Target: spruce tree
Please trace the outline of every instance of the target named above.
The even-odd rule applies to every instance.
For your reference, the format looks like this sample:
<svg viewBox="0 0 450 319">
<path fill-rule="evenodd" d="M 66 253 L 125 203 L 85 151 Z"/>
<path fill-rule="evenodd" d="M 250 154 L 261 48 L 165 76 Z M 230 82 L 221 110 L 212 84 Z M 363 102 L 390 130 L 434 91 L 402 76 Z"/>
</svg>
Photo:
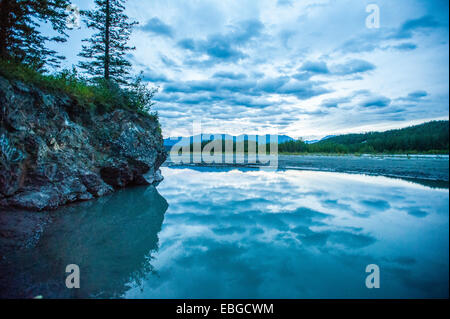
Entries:
<svg viewBox="0 0 450 319">
<path fill-rule="evenodd" d="M 0 58 L 4 59 L 13 60 L 27 64 L 37 69 L 41 69 L 46 63 L 52 65 L 58 65 L 60 60 L 65 58 L 59 55 L 53 50 L 48 49 L 45 45 L 47 41 L 65 42 L 67 37 L 66 30 L 66 21 L 68 14 L 66 10 L 71 1 L 66 0 L 0 0 Z M 59 35 L 54 37 L 45 36 L 38 30 L 42 22 L 50 23 L 53 28 Z"/>
<path fill-rule="evenodd" d="M 129 77 L 131 67 L 131 63 L 126 60 L 126 54 L 135 48 L 127 45 L 133 27 L 138 22 L 129 22 L 128 16 L 124 14 L 125 6 L 124 7 L 125 0 L 95 0 L 96 8 L 90 11 L 84 11 L 83 13 L 86 17 L 86 26 L 97 31 L 91 38 L 82 41 L 89 43 L 82 46 L 82 52 L 78 55 L 88 60 L 80 62 L 79 66 L 95 78 L 102 78 L 108 82 L 113 82 L 119 84 L 126 84 Z"/>
</svg>

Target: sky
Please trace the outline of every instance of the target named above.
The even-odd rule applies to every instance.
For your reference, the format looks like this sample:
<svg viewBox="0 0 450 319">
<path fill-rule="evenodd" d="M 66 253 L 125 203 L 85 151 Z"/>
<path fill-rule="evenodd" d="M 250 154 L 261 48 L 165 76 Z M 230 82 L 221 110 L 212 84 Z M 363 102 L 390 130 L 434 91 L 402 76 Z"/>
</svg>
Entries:
<svg viewBox="0 0 450 319">
<path fill-rule="evenodd" d="M 129 17 L 139 22 L 129 43 L 137 48 L 129 56 L 135 73 L 144 72 L 144 78 L 152 87 L 159 87 L 153 110 L 158 112 L 164 137 L 188 136 L 193 134 L 193 123 L 201 123 L 203 133 L 252 134 L 285 134 L 295 138 L 314 139 L 329 135 L 399 128 L 431 120 L 449 118 L 449 32 L 448 1 L 381 0 L 375 1 L 342 0 L 128 0 L 126 6 Z M 82 40 L 91 33 L 83 26 L 69 32 L 70 37 L 67 43 L 59 46 L 58 50 L 67 57 L 66 66 L 78 63 Z M 365 22 L 374 12 L 365 10 L 372 3 L 379 8 L 379 28 Z M 93 8 L 93 1 L 75 0 L 80 9 Z"/>
</svg>

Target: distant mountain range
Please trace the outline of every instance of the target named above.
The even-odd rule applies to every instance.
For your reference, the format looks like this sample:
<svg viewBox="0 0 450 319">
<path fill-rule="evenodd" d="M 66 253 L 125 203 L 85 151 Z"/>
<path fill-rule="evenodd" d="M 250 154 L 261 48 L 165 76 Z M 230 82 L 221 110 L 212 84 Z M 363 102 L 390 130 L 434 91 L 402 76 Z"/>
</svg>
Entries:
<svg viewBox="0 0 450 319">
<path fill-rule="evenodd" d="M 210 134 L 203 134 L 187 137 L 182 141 L 183 137 L 173 137 L 164 139 L 164 146 L 171 147 L 176 144 L 180 142 L 179 146 L 185 146 L 189 145 L 194 141 L 209 141 L 214 140 L 214 135 Z M 270 135 L 257 135 L 259 136 L 251 135 L 244 135 L 234 136 L 226 134 L 218 134 L 225 140 L 232 140 L 237 142 L 250 140 L 252 141 L 263 140 L 265 137 L 267 142 L 271 141 L 270 140 Z M 286 142 L 293 141 L 297 140 L 287 135 L 278 135 L 278 144 L 282 144 Z M 320 142 L 327 139 L 335 137 L 335 135 L 330 135 L 318 140 L 313 140 L 303 141 L 307 144 L 312 144 Z"/>
<path fill-rule="evenodd" d="M 164 139 L 164 146 L 171 147 L 176 144 L 181 143 L 177 145 L 183 146 L 191 145 L 194 141 L 196 142 L 201 141 L 203 142 L 208 141 L 212 141 L 216 135 L 211 134 L 202 134 L 188 137 L 175 137 Z M 234 136 L 226 134 L 216 134 L 219 136 L 221 136 L 222 140 L 232 140 L 236 142 L 249 141 L 247 140 L 254 141 L 266 141 L 268 144 L 270 141 L 270 135 L 244 135 Z M 277 135 L 278 145 L 289 141 L 295 141 L 295 139 L 286 135 Z"/>
<path fill-rule="evenodd" d="M 311 140 L 303 141 L 307 144 L 314 144 L 325 140 L 331 138 L 335 137 L 337 135 L 329 135 L 321 139 L 317 140 Z"/>
</svg>

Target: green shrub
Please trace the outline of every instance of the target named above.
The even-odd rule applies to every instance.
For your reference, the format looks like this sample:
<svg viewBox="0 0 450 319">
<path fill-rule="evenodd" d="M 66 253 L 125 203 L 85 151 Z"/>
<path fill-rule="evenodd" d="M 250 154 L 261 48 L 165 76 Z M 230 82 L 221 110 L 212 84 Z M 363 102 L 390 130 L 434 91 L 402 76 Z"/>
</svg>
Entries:
<svg viewBox="0 0 450 319">
<path fill-rule="evenodd" d="M 153 105 L 152 99 L 157 91 L 155 88 L 149 88 L 142 81 L 143 78 L 142 73 L 127 87 L 122 87 L 113 82 L 108 82 L 103 79 L 89 79 L 78 74 L 75 68 L 48 75 L 41 73 L 28 66 L 11 61 L 0 60 L 0 75 L 12 80 L 17 80 L 34 85 L 45 91 L 66 94 L 76 100 L 78 104 L 87 109 L 96 109 L 108 112 L 121 108 L 135 111 L 141 114 L 157 120 L 157 113 L 152 113 L 151 109 Z"/>
</svg>

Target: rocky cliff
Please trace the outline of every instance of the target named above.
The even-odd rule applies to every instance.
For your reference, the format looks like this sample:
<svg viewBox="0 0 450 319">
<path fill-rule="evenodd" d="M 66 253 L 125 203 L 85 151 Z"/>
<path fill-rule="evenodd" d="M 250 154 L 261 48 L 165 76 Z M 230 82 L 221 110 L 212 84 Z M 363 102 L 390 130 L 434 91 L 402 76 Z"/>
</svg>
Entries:
<svg viewBox="0 0 450 319">
<path fill-rule="evenodd" d="M 132 111 L 120 109 L 110 112 L 88 111 L 71 98 L 61 94 L 51 94 L 31 85 L 16 81 L 10 81 L 0 76 L 0 210 L 15 208 L 33 210 L 53 209 L 68 203 L 93 199 L 130 185 L 146 185 L 159 183 L 162 179 L 159 168 L 166 158 L 158 121 L 154 117 L 142 115 Z"/>
</svg>

